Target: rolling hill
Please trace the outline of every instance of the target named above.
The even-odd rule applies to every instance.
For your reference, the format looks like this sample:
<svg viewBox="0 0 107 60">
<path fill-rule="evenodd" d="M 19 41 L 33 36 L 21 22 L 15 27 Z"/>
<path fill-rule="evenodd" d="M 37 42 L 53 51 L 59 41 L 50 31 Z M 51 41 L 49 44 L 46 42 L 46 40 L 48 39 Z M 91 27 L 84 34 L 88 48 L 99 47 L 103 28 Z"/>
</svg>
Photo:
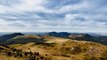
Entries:
<svg viewBox="0 0 107 60">
<path fill-rule="evenodd" d="M 21 36 L 17 36 L 13 38 L 8 40 L 8 41 L 5 42 L 5 44 L 25 44 L 31 42 L 45 42 L 45 40 L 43 40 L 40 36 L 34 35 L 25 35 Z"/>
<path fill-rule="evenodd" d="M 19 33 L 14 33 L 12 34 L 8 34 L 1 36 L 0 37 L 0 43 L 3 43 L 10 39 L 11 39 L 17 36 L 21 36 L 25 34 Z"/>
<path fill-rule="evenodd" d="M 94 39 L 97 37 L 93 36 L 92 36 L 88 34 L 69 34 L 64 32 L 60 34 L 61 33 L 57 33 L 53 32 L 55 33 L 52 32 L 51 34 L 37 35 L 25 34 L 27 35 L 21 34 L 15 34 L 15 36 L 10 38 L 7 40 L 6 40 L 5 44 L 0 44 L 0 60 L 107 60 L 107 45 L 105 45 L 98 43 L 94 41 L 93 43 L 91 40 L 92 38 L 92 41 L 94 37 Z M 101 39 L 106 39 L 106 37 L 104 38 L 102 37 Z M 11 35 L 5 35 L 9 37 Z M 54 34 L 59 34 L 57 35 Z M 13 33 L 12 35 L 14 35 Z"/>
</svg>

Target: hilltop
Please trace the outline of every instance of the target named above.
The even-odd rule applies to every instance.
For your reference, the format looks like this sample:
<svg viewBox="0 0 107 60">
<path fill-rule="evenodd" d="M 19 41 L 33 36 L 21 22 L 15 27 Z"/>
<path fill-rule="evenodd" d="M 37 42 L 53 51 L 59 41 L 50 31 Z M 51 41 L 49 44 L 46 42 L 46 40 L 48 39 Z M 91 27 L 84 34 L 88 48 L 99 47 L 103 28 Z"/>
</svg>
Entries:
<svg viewBox="0 0 107 60">
<path fill-rule="evenodd" d="M 17 36 L 21 36 L 25 34 L 19 33 L 11 33 L 13 34 L 8 34 L 1 36 L 0 37 L 0 43 L 3 43 L 10 39 L 11 39 Z"/>
</svg>

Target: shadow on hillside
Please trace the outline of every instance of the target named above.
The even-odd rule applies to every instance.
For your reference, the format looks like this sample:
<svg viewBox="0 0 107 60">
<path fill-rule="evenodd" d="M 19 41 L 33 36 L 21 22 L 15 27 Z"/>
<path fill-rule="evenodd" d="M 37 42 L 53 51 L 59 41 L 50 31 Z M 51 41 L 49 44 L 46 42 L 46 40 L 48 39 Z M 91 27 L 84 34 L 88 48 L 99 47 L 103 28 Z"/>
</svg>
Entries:
<svg viewBox="0 0 107 60">
<path fill-rule="evenodd" d="M 3 43 L 7 45 L 14 44 L 26 44 L 31 42 L 40 43 L 44 43 L 46 41 L 44 39 L 40 38 L 39 39 L 35 38 L 20 38 L 16 39 L 13 39 L 9 40 L 5 43 Z"/>
</svg>

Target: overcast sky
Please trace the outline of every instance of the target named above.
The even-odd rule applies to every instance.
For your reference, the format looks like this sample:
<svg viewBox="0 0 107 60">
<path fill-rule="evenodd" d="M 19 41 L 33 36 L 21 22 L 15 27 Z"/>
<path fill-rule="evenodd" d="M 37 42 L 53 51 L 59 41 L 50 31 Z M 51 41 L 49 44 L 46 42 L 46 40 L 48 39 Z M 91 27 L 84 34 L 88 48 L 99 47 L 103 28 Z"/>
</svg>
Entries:
<svg viewBox="0 0 107 60">
<path fill-rule="evenodd" d="M 107 0 L 0 0 L 0 31 L 3 32 L 36 32 L 41 32 L 46 31 L 44 32 L 53 31 L 58 31 L 75 32 L 107 32 Z"/>
</svg>

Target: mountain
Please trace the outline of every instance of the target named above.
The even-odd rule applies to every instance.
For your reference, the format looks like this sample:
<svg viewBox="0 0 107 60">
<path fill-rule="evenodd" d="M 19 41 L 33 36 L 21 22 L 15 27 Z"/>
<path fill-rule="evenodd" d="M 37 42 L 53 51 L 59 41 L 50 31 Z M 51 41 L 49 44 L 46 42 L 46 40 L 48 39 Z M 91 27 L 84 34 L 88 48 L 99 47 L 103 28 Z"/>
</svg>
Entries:
<svg viewBox="0 0 107 60">
<path fill-rule="evenodd" d="M 71 33 L 63 32 L 51 32 L 49 33 L 48 34 L 48 35 L 57 37 L 68 38 L 68 37 L 70 34 Z"/>
<path fill-rule="evenodd" d="M 69 38 L 75 40 L 76 40 L 89 41 L 99 43 L 107 45 L 107 36 L 98 36 L 100 35 L 93 36 L 89 34 L 83 33 L 85 34 L 73 34 L 69 35 Z"/>
<path fill-rule="evenodd" d="M 97 42 L 96 37 L 92 36 L 92 35 L 85 33 L 73 33 L 61 32 L 51 32 L 47 34 L 50 36 L 58 37 L 71 39 L 76 40 L 81 40 L 90 41 Z"/>
<path fill-rule="evenodd" d="M 75 33 L 61 32 L 50 32 L 49 33 L 45 33 L 41 34 L 43 33 L 36 35 L 32 34 L 34 35 L 25 34 L 25 35 L 21 33 L 17 33 L 9 34 L 1 36 L 0 37 L 0 43 L 7 43 L 5 44 L 10 43 L 8 44 L 13 43 L 19 43 L 20 40 L 20 44 L 21 43 L 34 42 L 35 41 L 42 40 L 46 40 L 46 39 L 42 37 L 46 35 L 49 39 L 50 35 L 52 39 L 53 37 L 56 38 L 56 37 L 59 38 L 63 38 L 75 40 L 79 41 L 77 40 L 86 41 L 90 41 L 99 43 L 107 45 L 107 36 L 95 35 L 93 36 L 92 34 L 82 33 Z M 33 36 L 32 38 L 30 37 Z M 27 37 L 27 38 L 26 39 L 26 37 Z M 37 38 L 34 38 L 35 37 Z M 39 38 L 41 39 L 38 39 Z M 23 41 L 24 42 L 22 42 L 22 41 Z M 25 42 L 25 41 L 26 41 L 27 42 Z"/>
<path fill-rule="evenodd" d="M 107 45 L 107 36 L 103 36 L 98 34 L 95 34 L 91 35 L 93 34 L 83 33 L 74 33 L 60 32 L 51 32 L 47 34 L 50 36 L 58 37 L 62 38 L 66 38 L 76 40 L 89 41 L 100 43 Z"/>
<path fill-rule="evenodd" d="M 107 45 L 107 36 L 98 36 L 96 37 L 98 41 L 98 42 L 103 44 Z"/>
<path fill-rule="evenodd" d="M 96 40 L 95 37 L 88 34 L 84 34 L 86 33 L 82 34 L 73 34 L 69 35 L 69 38 L 76 40 L 82 40 L 91 41 L 95 41 Z"/>
<path fill-rule="evenodd" d="M 25 44 L 31 42 L 37 42 L 42 43 L 40 42 L 45 42 L 45 40 L 43 40 L 40 36 L 34 35 L 23 35 L 21 36 L 17 36 L 13 38 L 8 40 L 5 44 Z"/>
<path fill-rule="evenodd" d="M 80 40 L 93 41 L 95 40 L 95 37 L 86 33 L 73 33 L 61 32 L 51 32 L 47 34 L 50 36 L 58 37 L 65 38 L 69 38 L 75 40 Z"/>
<path fill-rule="evenodd" d="M 19 33 L 14 33 L 12 34 L 8 34 L 1 36 L 0 37 L 0 43 L 6 42 L 8 40 L 14 38 L 12 37 L 21 36 L 25 34 Z"/>
</svg>

